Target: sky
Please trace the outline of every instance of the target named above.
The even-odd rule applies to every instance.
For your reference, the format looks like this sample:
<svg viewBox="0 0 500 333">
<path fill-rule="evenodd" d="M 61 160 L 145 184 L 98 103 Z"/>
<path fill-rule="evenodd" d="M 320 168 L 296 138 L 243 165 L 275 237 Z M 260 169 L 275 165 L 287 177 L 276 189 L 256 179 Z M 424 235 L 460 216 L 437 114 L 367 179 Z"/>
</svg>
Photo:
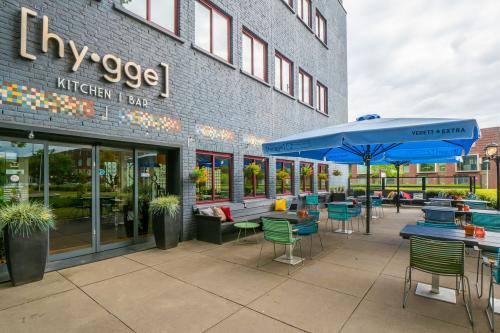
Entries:
<svg viewBox="0 0 500 333">
<path fill-rule="evenodd" d="M 349 121 L 361 115 L 374 113 L 386 118 L 399 117 L 476 118 L 481 127 L 500 126 L 500 0 L 344 0 L 347 16 L 349 103 Z"/>
</svg>

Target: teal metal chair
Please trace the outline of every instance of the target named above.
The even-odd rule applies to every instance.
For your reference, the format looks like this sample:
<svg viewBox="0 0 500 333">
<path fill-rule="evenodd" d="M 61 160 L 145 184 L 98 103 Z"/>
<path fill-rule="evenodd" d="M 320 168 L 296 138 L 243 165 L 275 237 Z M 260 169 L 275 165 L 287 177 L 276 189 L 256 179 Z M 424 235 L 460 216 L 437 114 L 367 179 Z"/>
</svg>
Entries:
<svg viewBox="0 0 500 333">
<path fill-rule="evenodd" d="M 274 254 L 276 258 L 276 244 L 285 245 L 294 245 L 298 243 L 300 247 L 300 255 L 302 258 L 302 252 L 301 237 L 294 237 L 292 233 L 292 228 L 288 220 L 268 219 L 262 218 L 262 227 L 264 235 L 264 240 L 268 241 L 273 243 L 274 249 Z M 262 242 L 258 260 L 257 267 L 260 267 L 260 263 L 264 242 Z M 290 274 L 290 265 L 288 265 L 288 274 Z"/>
<path fill-rule="evenodd" d="M 306 209 L 309 210 L 318 210 L 319 204 L 319 196 L 317 195 L 306 195 L 305 200 Z"/>
<path fill-rule="evenodd" d="M 464 204 L 468 205 L 470 208 L 475 209 L 487 209 L 487 203 L 485 202 L 476 202 L 467 200 L 463 200 Z"/>
<path fill-rule="evenodd" d="M 463 242 L 453 241 L 438 241 L 412 236 L 410 238 L 410 263 L 405 272 L 405 280 L 403 298 L 403 308 L 406 308 L 407 300 L 411 289 L 412 277 L 412 270 L 415 269 L 427 273 L 445 276 L 454 276 L 457 280 L 456 290 L 462 293 L 465 306 L 471 325 L 473 325 L 473 319 L 471 309 L 471 303 L 470 286 L 468 278 L 464 273 L 465 245 Z M 467 300 L 465 294 L 465 283 L 466 281 L 468 295 Z M 461 283 L 457 282 L 459 278 Z"/>
<path fill-rule="evenodd" d="M 350 221 L 351 225 L 351 230 L 352 228 L 352 222 L 351 215 L 349 212 L 348 205 L 343 204 L 329 203 L 327 207 L 328 216 L 328 220 L 326 221 L 330 221 L 332 232 L 333 230 L 333 220 L 335 220 L 339 222 L 346 221 L 344 222 Z"/>
<path fill-rule="evenodd" d="M 476 226 L 484 227 L 486 231 L 500 232 L 500 215 L 493 214 L 479 213 L 473 212 L 471 220 L 472 224 Z M 484 270 L 485 262 L 484 258 L 495 258 L 498 253 L 485 251 L 478 248 L 475 249 L 478 250 L 477 268 L 476 277 L 476 290 L 479 298 L 483 297 L 482 296 L 483 290 L 483 274 Z M 483 257 L 483 263 L 480 262 Z"/>
<path fill-rule="evenodd" d="M 494 291 L 494 284 L 500 284 L 500 249 L 495 253 L 489 253 L 489 255 L 483 257 L 483 262 L 481 266 L 487 266 L 491 269 L 490 279 L 490 283 L 488 297 L 488 301 L 487 306 L 485 311 L 487 316 L 491 331 L 494 331 L 495 302 Z"/>
<path fill-rule="evenodd" d="M 310 258 L 312 258 L 312 239 L 314 234 L 317 234 L 319 238 L 321 249 L 324 250 L 320 233 L 319 234 L 320 211 L 308 211 L 308 213 L 311 218 L 311 222 L 306 224 L 297 225 L 293 228 L 297 229 L 296 234 L 299 236 L 309 236 L 310 240 Z"/>
<path fill-rule="evenodd" d="M 372 198 L 371 203 L 372 201 L 372 208 L 377 212 L 377 216 L 380 217 L 384 217 L 384 212 L 381 198 Z"/>
<path fill-rule="evenodd" d="M 360 231 L 360 226 L 359 228 L 360 221 L 363 226 L 364 226 L 364 221 L 361 217 L 362 209 L 362 205 L 360 204 L 354 204 L 353 207 L 349 207 L 348 209 L 349 215 L 350 213 L 351 219 L 356 217 L 358 226 L 358 231 Z"/>
</svg>

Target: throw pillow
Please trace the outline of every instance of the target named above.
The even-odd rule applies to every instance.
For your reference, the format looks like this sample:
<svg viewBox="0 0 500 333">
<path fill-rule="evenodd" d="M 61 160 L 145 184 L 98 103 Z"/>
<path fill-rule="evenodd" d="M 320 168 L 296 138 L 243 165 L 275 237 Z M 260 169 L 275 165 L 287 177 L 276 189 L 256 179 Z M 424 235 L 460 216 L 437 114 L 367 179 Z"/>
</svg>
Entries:
<svg viewBox="0 0 500 333">
<path fill-rule="evenodd" d="M 396 192 L 392 191 L 388 194 L 387 199 L 389 199 L 390 200 L 394 198 L 395 194 L 395 193 Z"/>
<path fill-rule="evenodd" d="M 233 219 L 232 214 L 230 208 L 231 207 L 227 207 L 221 206 L 220 209 L 222 210 L 226 217 L 226 220 L 230 222 L 234 222 L 234 217 Z"/>
<path fill-rule="evenodd" d="M 214 210 L 213 212 L 212 208 L 206 208 L 204 209 L 200 209 L 199 211 L 200 215 L 209 216 L 214 216 Z"/>
<path fill-rule="evenodd" d="M 279 200 L 275 200 L 275 211 L 286 211 L 286 200 L 284 199 L 277 199 Z"/>
<path fill-rule="evenodd" d="M 411 199 L 411 195 L 410 194 L 406 192 L 402 192 L 403 198 L 406 199 Z"/>
<path fill-rule="evenodd" d="M 221 208 L 217 207 L 213 207 L 213 211 L 214 215 L 215 216 L 219 217 L 221 220 L 221 222 L 225 222 L 227 220 L 226 216 L 222 210 Z"/>
</svg>

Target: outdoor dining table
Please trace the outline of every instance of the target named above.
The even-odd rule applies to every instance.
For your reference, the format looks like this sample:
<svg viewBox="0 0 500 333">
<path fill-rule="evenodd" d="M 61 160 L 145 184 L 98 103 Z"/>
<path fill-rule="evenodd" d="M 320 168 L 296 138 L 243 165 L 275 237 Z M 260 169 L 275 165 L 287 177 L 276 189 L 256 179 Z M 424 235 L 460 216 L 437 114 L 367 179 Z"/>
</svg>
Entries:
<svg viewBox="0 0 500 333">
<path fill-rule="evenodd" d="M 459 209 L 455 207 L 437 206 L 425 206 L 421 208 L 424 213 L 431 211 L 450 212 L 450 211 L 454 212 L 456 217 L 465 217 L 470 219 L 472 213 L 477 213 L 495 215 L 500 215 L 500 211 L 495 210 L 481 209 L 470 209 L 467 211 L 461 210 L 457 210 Z"/>
<path fill-rule="evenodd" d="M 341 223 L 341 227 L 335 230 L 334 232 L 337 233 L 348 234 L 352 234 L 353 232 L 353 230 L 349 229 L 347 229 L 347 225 L 346 220 L 342 220 Z M 354 203 L 350 200 L 346 200 L 348 201 L 337 201 L 331 202 L 331 204 L 340 205 L 344 205 L 350 208 L 354 207 Z"/>
<path fill-rule="evenodd" d="M 473 199 L 462 199 L 456 200 L 458 199 L 444 198 L 429 198 L 428 200 L 431 202 L 450 202 L 452 206 L 454 206 L 459 203 L 467 203 L 467 202 L 479 204 L 489 204 L 489 201 Z"/>
<path fill-rule="evenodd" d="M 488 251 L 495 252 L 500 248 L 500 233 L 497 232 L 487 231 L 485 236 L 482 238 L 477 238 L 473 236 L 465 236 L 465 233 L 463 229 L 455 229 L 428 227 L 418 225 L 408 224 L 400 231 L 400 236 L 405 239 L 415 236 L 431 239 L 445 241 L 460 241 L 464 243 L 466 247 L 473 247 L 477 246 L 480 249 Z M 455 290 L 439 286 L 439 275 L 432 274 L 432 285 L 419 282 L 417 285 L 415 293 L 418 295 L 451 303 L 456 303 L 456 297 Z"/>
</svg>

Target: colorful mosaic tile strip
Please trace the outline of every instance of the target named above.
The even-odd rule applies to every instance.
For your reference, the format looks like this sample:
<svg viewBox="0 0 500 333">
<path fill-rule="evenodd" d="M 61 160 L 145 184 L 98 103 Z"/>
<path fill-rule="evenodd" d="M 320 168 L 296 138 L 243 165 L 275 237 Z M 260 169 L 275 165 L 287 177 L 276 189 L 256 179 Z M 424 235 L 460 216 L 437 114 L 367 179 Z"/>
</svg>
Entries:
<svg viewBox="0 0 500 333">
<path fill-rule="evenodd" d="M 249 134 L 245 136 L 243 141 L 248 144 L 256 146 L 259 146 L 266 142 L 268 140 L 262 137 L 258 137 L 251 134 Z"/>
<path fill-rule="evenodd" d="M 216 128 L 204 125 L 197 124 L 196 127 L 196 133 L 205 137 L 215 140 L 230 141 L 234 141 L 235 137 L 235 136 L 234 132 L 224 129 Z"/>
<path fill-rule="evenodd" d="M 0 81 L 0 104 L 7 104 L 20 106 L 29 111 L 36 111 L 38 110 L 51 112 L 55 114 L 60 114 L 78 117 L 83 117 L 87 118 L 92 117 L 95 113 L 93 101 L 88 100 L 66 95 L 43 91 L 38 89 L 12 83 Z"/>
<path fill-rule="evenodd" d="M 162 131 L 171 132 L 177 133 L 181 131 L 181 124 L 180 120 L 179 120 L 164 116 L 158 116 L 150 114 L 149 113 L 137 110 L 133 110 L 121 114 L 122 119 L 128 126 L 132 127 L 136 126 L 143 129 Z"/>
</svg>

